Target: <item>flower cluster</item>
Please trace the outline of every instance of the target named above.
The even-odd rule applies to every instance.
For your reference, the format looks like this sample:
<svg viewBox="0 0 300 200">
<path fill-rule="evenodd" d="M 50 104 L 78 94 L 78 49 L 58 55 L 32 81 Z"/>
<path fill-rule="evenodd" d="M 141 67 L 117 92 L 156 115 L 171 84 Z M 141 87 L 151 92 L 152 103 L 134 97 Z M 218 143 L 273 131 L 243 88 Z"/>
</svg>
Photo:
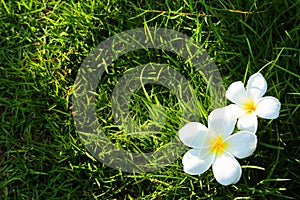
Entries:
<svg viewBox="0 0 300 200">
<path fill-rule="evenodd" d="M 238 182 L 242 173 L 241 167 L 236 158 L 241 159 L 249 156 L 255 151 L 257 144 L 257 137 L 255 134 L 257 130 L 257 117 L 268 119 L 274 119 L 278 117 L 281 105 L 278 99 L 269 96 L 263 97 L 267 89 L 267 83 L 261 73 L 256 73 L 249 77 L 246 89 L 241 81 L 234 82 L 229 87 L 226 92 L 227 99 L 234 103 L 223 108 L 219 108 L 211 112 L 208 117 L 208 128 L 199 122 L 191 122 L 187 124 L 179 130 L 179 138 L 184 144 L 192 149 L 185 153 L 182 160 L 185 172 L 192 175 L 198 175 L 204 173 L 212 166 L 213 173 L 216 179 L 220 184 L 225 185 L 233 184 Z M 233 134 L 236 124 L 239 131 Z"/>
</svg>

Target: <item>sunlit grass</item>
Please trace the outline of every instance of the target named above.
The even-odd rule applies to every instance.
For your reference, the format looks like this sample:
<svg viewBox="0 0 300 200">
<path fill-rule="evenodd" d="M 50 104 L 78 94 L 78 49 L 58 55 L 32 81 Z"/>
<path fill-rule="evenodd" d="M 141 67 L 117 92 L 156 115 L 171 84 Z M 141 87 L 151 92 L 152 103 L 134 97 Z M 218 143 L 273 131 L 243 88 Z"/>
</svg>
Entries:
<svg viewBox="0 0 300 200">
<path fill-rule="evenodd" d="M 299 142 L 300 96 L 299 17 L 300 13 L 298 1 L 286 0 L 279 1 L 265 0 L 263 2 L 234 0 L 230 1 L 129 1 L 125 0 L 99 1 L 94 0 L 80 1 L 26 1 L 0 1 L 1 26 L 0 31 L 0 121 L 0 199 L 219 199 L 299 199 Z M 218 66 L 226 87 L 235 81 L 248 79 L 251 74 L 260 71 L 265 77 L 268 83 L 267 95 L 273 96 L 281 100 L 282 106 L 279 118 L 275 120 L 260 119 L 258 129 L 258 148 L 251 157 L 239 161 L 243 169 L 242 179 L 236 184 L 226 187 L 219 185 L 214 179 L 211 170 L 200 176 L 191 176 L 183 172 L 181 158 L 159 171 L 141 174 L 129 174 L 112 169 L 97 161 L 86 151 L 75 129 L 72 114 L 72 90 L 78 69 L 89 52 L 105 39 L 123 31 L 144 26 L 154 26 L 172 29 L 188 35 L 205 47 Z M 138 90 L 132 97 L 130 107 L 133 119 L 139 124 L 160 127 L 162 131 L 155 134 L 153 138 L 135 138 L 118 129 L 112 117 L 111 108 L 111 94 L 118 79 L 129 69 L 149 62 L 166 63 L 185 76 L 194 90 L 200 105 L 200 122 L 206 124 L 207 115 L 211 111 L 209 94 L 203 77 L 176 55 L 153 50 L 129 53 L 119 58 L 99 82 L 97 101 L 97 112 L 100 122 L 108 136 L 120 147 L 131 150 L 151 151 L 169 142 L 172 135 L 176 134 L 181 120 L 178 101 L 174 95 L 164 87 L 152 85 L 147 86 L 146 91 Z M 164 115 L 168 125 L 163 127 L 152 109 L 154 103 L 160 115 Z"/>
</svg>

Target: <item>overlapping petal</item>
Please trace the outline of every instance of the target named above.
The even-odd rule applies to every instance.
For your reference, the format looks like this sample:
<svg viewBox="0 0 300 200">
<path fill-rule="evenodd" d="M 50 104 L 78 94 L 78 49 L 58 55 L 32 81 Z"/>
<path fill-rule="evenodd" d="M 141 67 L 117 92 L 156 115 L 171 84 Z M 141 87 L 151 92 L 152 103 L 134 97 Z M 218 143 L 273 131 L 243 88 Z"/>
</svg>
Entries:
<svg viewBox="0 0 300 200">
<path fill-rule="evenodd" d="M 249 92 L 254 99 L 258 99 L 262 97 L 265 93 L 267 89 L 267 83 L 265 79 L 261 73 L 256 73 L 252 75 L 249 78 L 246 88 L 247 92 Z"/>
<path fill-rule="evenodd" d="M 274 97 L 267 96 L 260 99 L 257 106 L 256 113 L 259 117 L 267 119 L 273 119 L 278 118 L 281 105 L 278 99 Z"/>
<path fill-rule="evenodd" d="M 251 113 L 253 114 L 247 114 L 239 118 L 238 121 L 237 126 L 239 130 L 247 130 L 251 132 L 256 133 L 258 124 L 258 121 L 255 113 Z"/>
<path fill-rule="evenodd" d="M 232 83 L 229 87 L 226 92 L 226 97 L 232 102 L 238 105 L 242 105 L 247 99 L 247 94 L 244 85 L 241 81 L 237 81 L 237 82 Z"/>
<path fill-rule="evenodd" d="M 226 140 L 227 146 L 226 150 L 231 154 L 238 158 L 244 158 L 250 156 L 255 151 L 257 144 L 257 136 L 251 132 L 247 131 L 240 131 L 232 135 Z"/>
<path fill-rule="evenodd" d="M 225 153 L 215 158 L 215 160 L 212 166 L 214 176 L 219 183 L 226 186 L 238 182 L 241 176 L 242 172 L 241 167 L 237 160 L 232 156 L 225 152 Z"/>
<path fill-rule="evenodd" d="M 235 114 L 236 113 L 231 112 L 231 108 L 227 107 L 223 107 L 225 108 L 220 108 L 213 110 L 210 114 L 208 118 L 208 127 L 210 134 L 220 135 L 225 138 L 232 134 L 233 131 L 236 123 L 237 118 Z"/>
<path fill-rule="evenodd" d="M 191 122 L 187 124 L 179 130 L 179 137 L 182 142 L 187 146 L 194 148 L 209 148 L 208 143 L 207 141 L 209 136 L 208 133 L 208 129 L 203 124 L 196 122 Z"/>
<path fill-rule="evenodd" d="M 209 169 L 213 162 L 214 161 L 215 155 L 211 153 L 209 153 L 210 149 L 202 149 L 200 150 L 196 149 L 192 149 L 185 153 L 185 154 L 183 157 L 182 162 L 184 166 L 184 172 L 185 172 L 192 175 L 198 175 L 203 173 Z"/>
<path fill-rule="evenodd" d="M 246 115 L 246 111 L 244 110 L 239 106 L 235 104 L 231 104 L 225 107 L 229 113 L 233 114 L 235 117 L 236 118 L 238 118 L 244 115 L 245 113 Z"/>
</svg>

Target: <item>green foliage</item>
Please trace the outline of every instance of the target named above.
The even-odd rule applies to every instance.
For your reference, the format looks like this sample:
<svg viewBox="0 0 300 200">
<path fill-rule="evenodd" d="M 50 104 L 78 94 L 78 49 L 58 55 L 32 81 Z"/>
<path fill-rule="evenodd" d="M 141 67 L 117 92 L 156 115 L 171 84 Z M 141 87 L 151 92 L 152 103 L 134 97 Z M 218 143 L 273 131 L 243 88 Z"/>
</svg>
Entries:
<svg viewBox="0 0 300 200">
<path fill-rule="evenodd" d="M 0 114 L 0 199 L 276 199 L 300 199 L 299 190 L 300 118 L 299 111 L 300 105 L 299 6 L 299 1 L 287 0 L 239 1 L 211 0 L 213 1 L 132 0 L 74 1 L 0 0 Z M 189 35 L 206 48 L 219 69 L 226 86 L 237 80 L 247 80 L 250 75 L 258 71 L 263 73 L 268 83 L 267 95 L 275 96 L 282 102 L 281 116 L 275 120 L 259 120 L 258 137 L 259 141 L 258 148 L 252 156 L 239 161 L 243 168 L 242 178 L 237 184 L 226 187 L 219 185 L 214 179 L 211 170 L 199 176 L 191 176 L 183 172 L 181 158 L 164 169 L 152 173 L 138 174 L 123 173 L 97 162 L 86 150 L 76 132 L 72 115 L 72 89 L 77 72 L 83 60 L 99 43 L 116 34 L 129 29 L 152 26 L 167 28 Z M 175 55 L 160 51 L 134 51 L 119 58 L 100 81 L 98 93 L 97 112 L 100 122 L 111 139 L 119 146 L 130 149 L 151 150 L 169 142 L 171 136 L 175 134 L 180 117 L 178 111 L 178 100 L 166 88 L 155 85 L 149 85 L 143 90 L 136 91 L 132 98 L 130 110 L 135 121 L 141 125 L 149 123 L 159 115 L 165 115 L 170 125 L 166 127 L 155 137 L 134 139 L 117 129 L 111 115 L 111 93 L 118 80 L 126 70 L 149 62 L 168 63 L 187 78 L 195 91 L 201 105 L 201 122 L 205 124 L 210 108 L 210 101 L 205 82 L 199 73 Z M 158 108 L 158 113 L 148 113 L 154 105 Z"/>
</svg>

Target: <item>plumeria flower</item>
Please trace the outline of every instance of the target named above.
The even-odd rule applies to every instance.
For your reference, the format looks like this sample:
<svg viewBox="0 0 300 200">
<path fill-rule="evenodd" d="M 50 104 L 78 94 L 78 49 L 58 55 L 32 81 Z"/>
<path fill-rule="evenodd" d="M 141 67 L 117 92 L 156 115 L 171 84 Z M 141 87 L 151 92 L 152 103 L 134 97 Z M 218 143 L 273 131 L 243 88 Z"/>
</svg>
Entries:
<svg viewBox="0 0 300 200">
<path fill-rule="evenodd" d="M 226 92 L 226 96 L 229 100 L 235 104 L 231 106 L 234 108 L 234 112 L 237 114 L 238 120 L 237 126 L 239 130 L 247 130 L 252 131 L 255 133 L 258 125 L 257 116 L 261 118 L 268 119 L 274 119 L 278 117 L 281 105 L 278 99 L 274 97 L 269 96 L 263 97 L 267 89 L 267 83 L 265 79 L 260 72 L 255 74 L 251 75 L 248 81 L 246 88 L 245 88 L 243 83 L 240 81 L 235 82 L 231 84 Z"/>
<path fill-rule="evenodd" d="M 179 138 L 185 145 L 193 148 L 184 154 L 182 162 L 184 166 L 184 171 L 189 174 L 194 175 L 198 175 L 203 173 L 209 169 L 211 165 L 214 176 L 220 184 L 225 185 L 233 184 L 239 181 L 242 173 L 241 167 L 235 157 L 241 159 L 250 156 L 255 151 L 257 143 L 257 139 L 256 135 L 249 131 L 240 131 L 232 135 L 231 135 L 235 127 L 237 118 L 230 111 L 230 106 L 217 109 L 211 112 L 208 118 L 208 128 L 202 124 L 197 122 L 191 122 L 187 124 L 179 130 Z"/>
</svg>

